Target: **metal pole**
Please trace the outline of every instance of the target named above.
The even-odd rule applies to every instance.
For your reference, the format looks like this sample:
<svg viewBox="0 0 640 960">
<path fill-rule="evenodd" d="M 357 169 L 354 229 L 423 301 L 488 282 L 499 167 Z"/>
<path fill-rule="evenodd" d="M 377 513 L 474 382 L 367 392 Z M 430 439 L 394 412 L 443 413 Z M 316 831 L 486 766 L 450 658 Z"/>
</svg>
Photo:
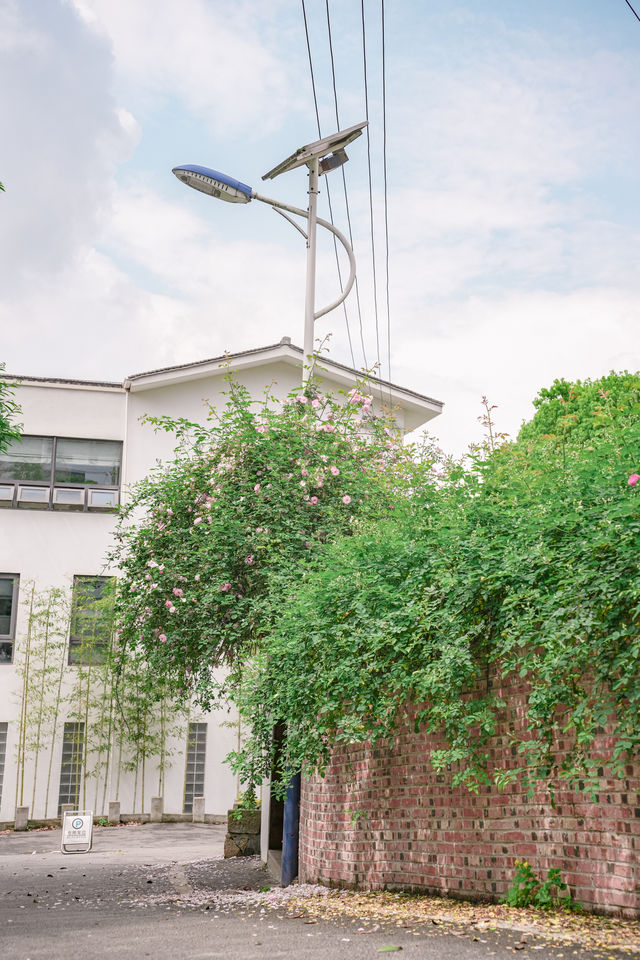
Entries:
<svg viewBox="0 0 640 960">
<path fill-rule="evenodd" d="M 302 384 L 306 384 L 312 375 L 313 369 L 314 335 L 316 263 L 316 239 L 317 205 L 319 170 L 319 158 L 315 157 L 309 164 L 309 186 L 307 258 L 305 309 L 304 348 Z"/>
<path fill-rule="evenodd" d="M 301 777 L 299 773 L 292 776 L 287 788 L 284 806 L 283 841 L 281 876 L 281 882 L 284 887 L 290 885 L 298 874 L 298 847 L 300 788 Z"/>
</svg>

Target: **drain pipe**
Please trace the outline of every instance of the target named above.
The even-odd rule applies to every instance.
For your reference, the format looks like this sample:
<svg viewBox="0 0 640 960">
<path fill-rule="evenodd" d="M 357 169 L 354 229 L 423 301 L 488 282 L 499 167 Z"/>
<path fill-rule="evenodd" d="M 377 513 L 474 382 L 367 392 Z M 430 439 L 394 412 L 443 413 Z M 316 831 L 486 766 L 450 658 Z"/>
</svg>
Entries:
<svg viewBox="0 0 640 960">
<path fill-rule="evenodd" d="M 299 772 L 291 778 L 287 787 L 284 808 L 282 865 L 281 880 L 282 886 L 287 886 L 291 884 L 298 874 L 298 848 L 300 805 L 300 788 L 301 776 Z"/>
</svg>

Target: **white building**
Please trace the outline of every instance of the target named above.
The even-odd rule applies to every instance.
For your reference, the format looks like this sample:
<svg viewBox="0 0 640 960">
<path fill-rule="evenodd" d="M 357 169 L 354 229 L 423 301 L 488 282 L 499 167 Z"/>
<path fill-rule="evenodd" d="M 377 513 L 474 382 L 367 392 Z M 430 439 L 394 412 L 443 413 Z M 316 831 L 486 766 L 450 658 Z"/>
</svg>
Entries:
<svg viewBox="0 0 640 960">
<path fill-rule="evenodd" d="M 133 764 L 118 749 L 118 724 L 110 705 L 101 715 L 105 733 L 100 742 L 86 734 L 91 712 L 108 702 L 86 664 L 73 626 L 59 614 L 65 598 L 87 587 L 98 594 L 104 578 L 117 573 L 104 567 L 114 525 L 112 506 L 158 461 L 171 456 L 174 438 L 139 422 L 145 414 L 204 420 L 204 399 L 214 406 L 223 402 L 225 363 L 256 398 L 268 383 L 282 399 L 299 383 L 302 351 L 285 338 L 278 344 L 233 355 L 134 375 L 120 384 L 28 377 L 17 377 L 16 398 L 22 408 L 23 440 L 0 457 L 0 547 L 0 822 L 12 822 L 16 806 L 29 805 L 32 820 L 57 816 L 60 803 L 71 802 L 105 814 L 109 800 L 119 799 L 123 813 L 148 813 L 151 796 L 162 794 L 166 813 L 189 812 L 193 796 L 204 795 L 206 813 L 223 814 L 233 803 L 238 788 L 235 779 L 223 759 L 236 743 L 238 732 L 227 712 L 181 718 L 167 727 L 168 767 L 151 754 Z M 441 413 L 442 403 L 384 382 L 373 381 L 374 404 L 391 403 L 400 429 L 407 433 Z M 321 380 L 326 390 L 350 389 L 357 375 L 351 368 L 323 359 Z M 55 615 L 48 618 L 43 603 L 52 588 L 60 588 Z"/>
</svg>

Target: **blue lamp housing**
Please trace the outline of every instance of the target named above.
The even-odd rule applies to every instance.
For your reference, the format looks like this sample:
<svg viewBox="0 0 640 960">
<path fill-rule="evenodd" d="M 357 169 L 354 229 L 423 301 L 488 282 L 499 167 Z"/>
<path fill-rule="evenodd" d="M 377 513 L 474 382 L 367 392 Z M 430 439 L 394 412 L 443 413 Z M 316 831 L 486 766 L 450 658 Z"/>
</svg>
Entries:
<svg viewBox="0 0 640 960">
<path fill-rule="evenodd" d="M 185 184 L 206 194 L 233 203 L 247 203 L 252 199 L 253 191 L 251 187 L 223 173 L 203 166 L 192 164 L 186 164 L 173 168 L 172 173 Z"/>
</svg>

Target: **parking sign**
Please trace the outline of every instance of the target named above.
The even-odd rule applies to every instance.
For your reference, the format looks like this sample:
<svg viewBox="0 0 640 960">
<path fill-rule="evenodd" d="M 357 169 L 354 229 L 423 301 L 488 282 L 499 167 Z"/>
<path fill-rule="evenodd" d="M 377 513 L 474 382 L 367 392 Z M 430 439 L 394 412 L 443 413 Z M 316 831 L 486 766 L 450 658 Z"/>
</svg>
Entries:
<svg viewBox="0 0 640 960">
<path fill-rule="evenodd" d="M 92 846 L 93 818 L 93 811 L 65 811 L 63 819 L 62 828 L 61 851 L 68 854 L 73 853 L 86 853 L 90 851 Z"/>
</svg>

